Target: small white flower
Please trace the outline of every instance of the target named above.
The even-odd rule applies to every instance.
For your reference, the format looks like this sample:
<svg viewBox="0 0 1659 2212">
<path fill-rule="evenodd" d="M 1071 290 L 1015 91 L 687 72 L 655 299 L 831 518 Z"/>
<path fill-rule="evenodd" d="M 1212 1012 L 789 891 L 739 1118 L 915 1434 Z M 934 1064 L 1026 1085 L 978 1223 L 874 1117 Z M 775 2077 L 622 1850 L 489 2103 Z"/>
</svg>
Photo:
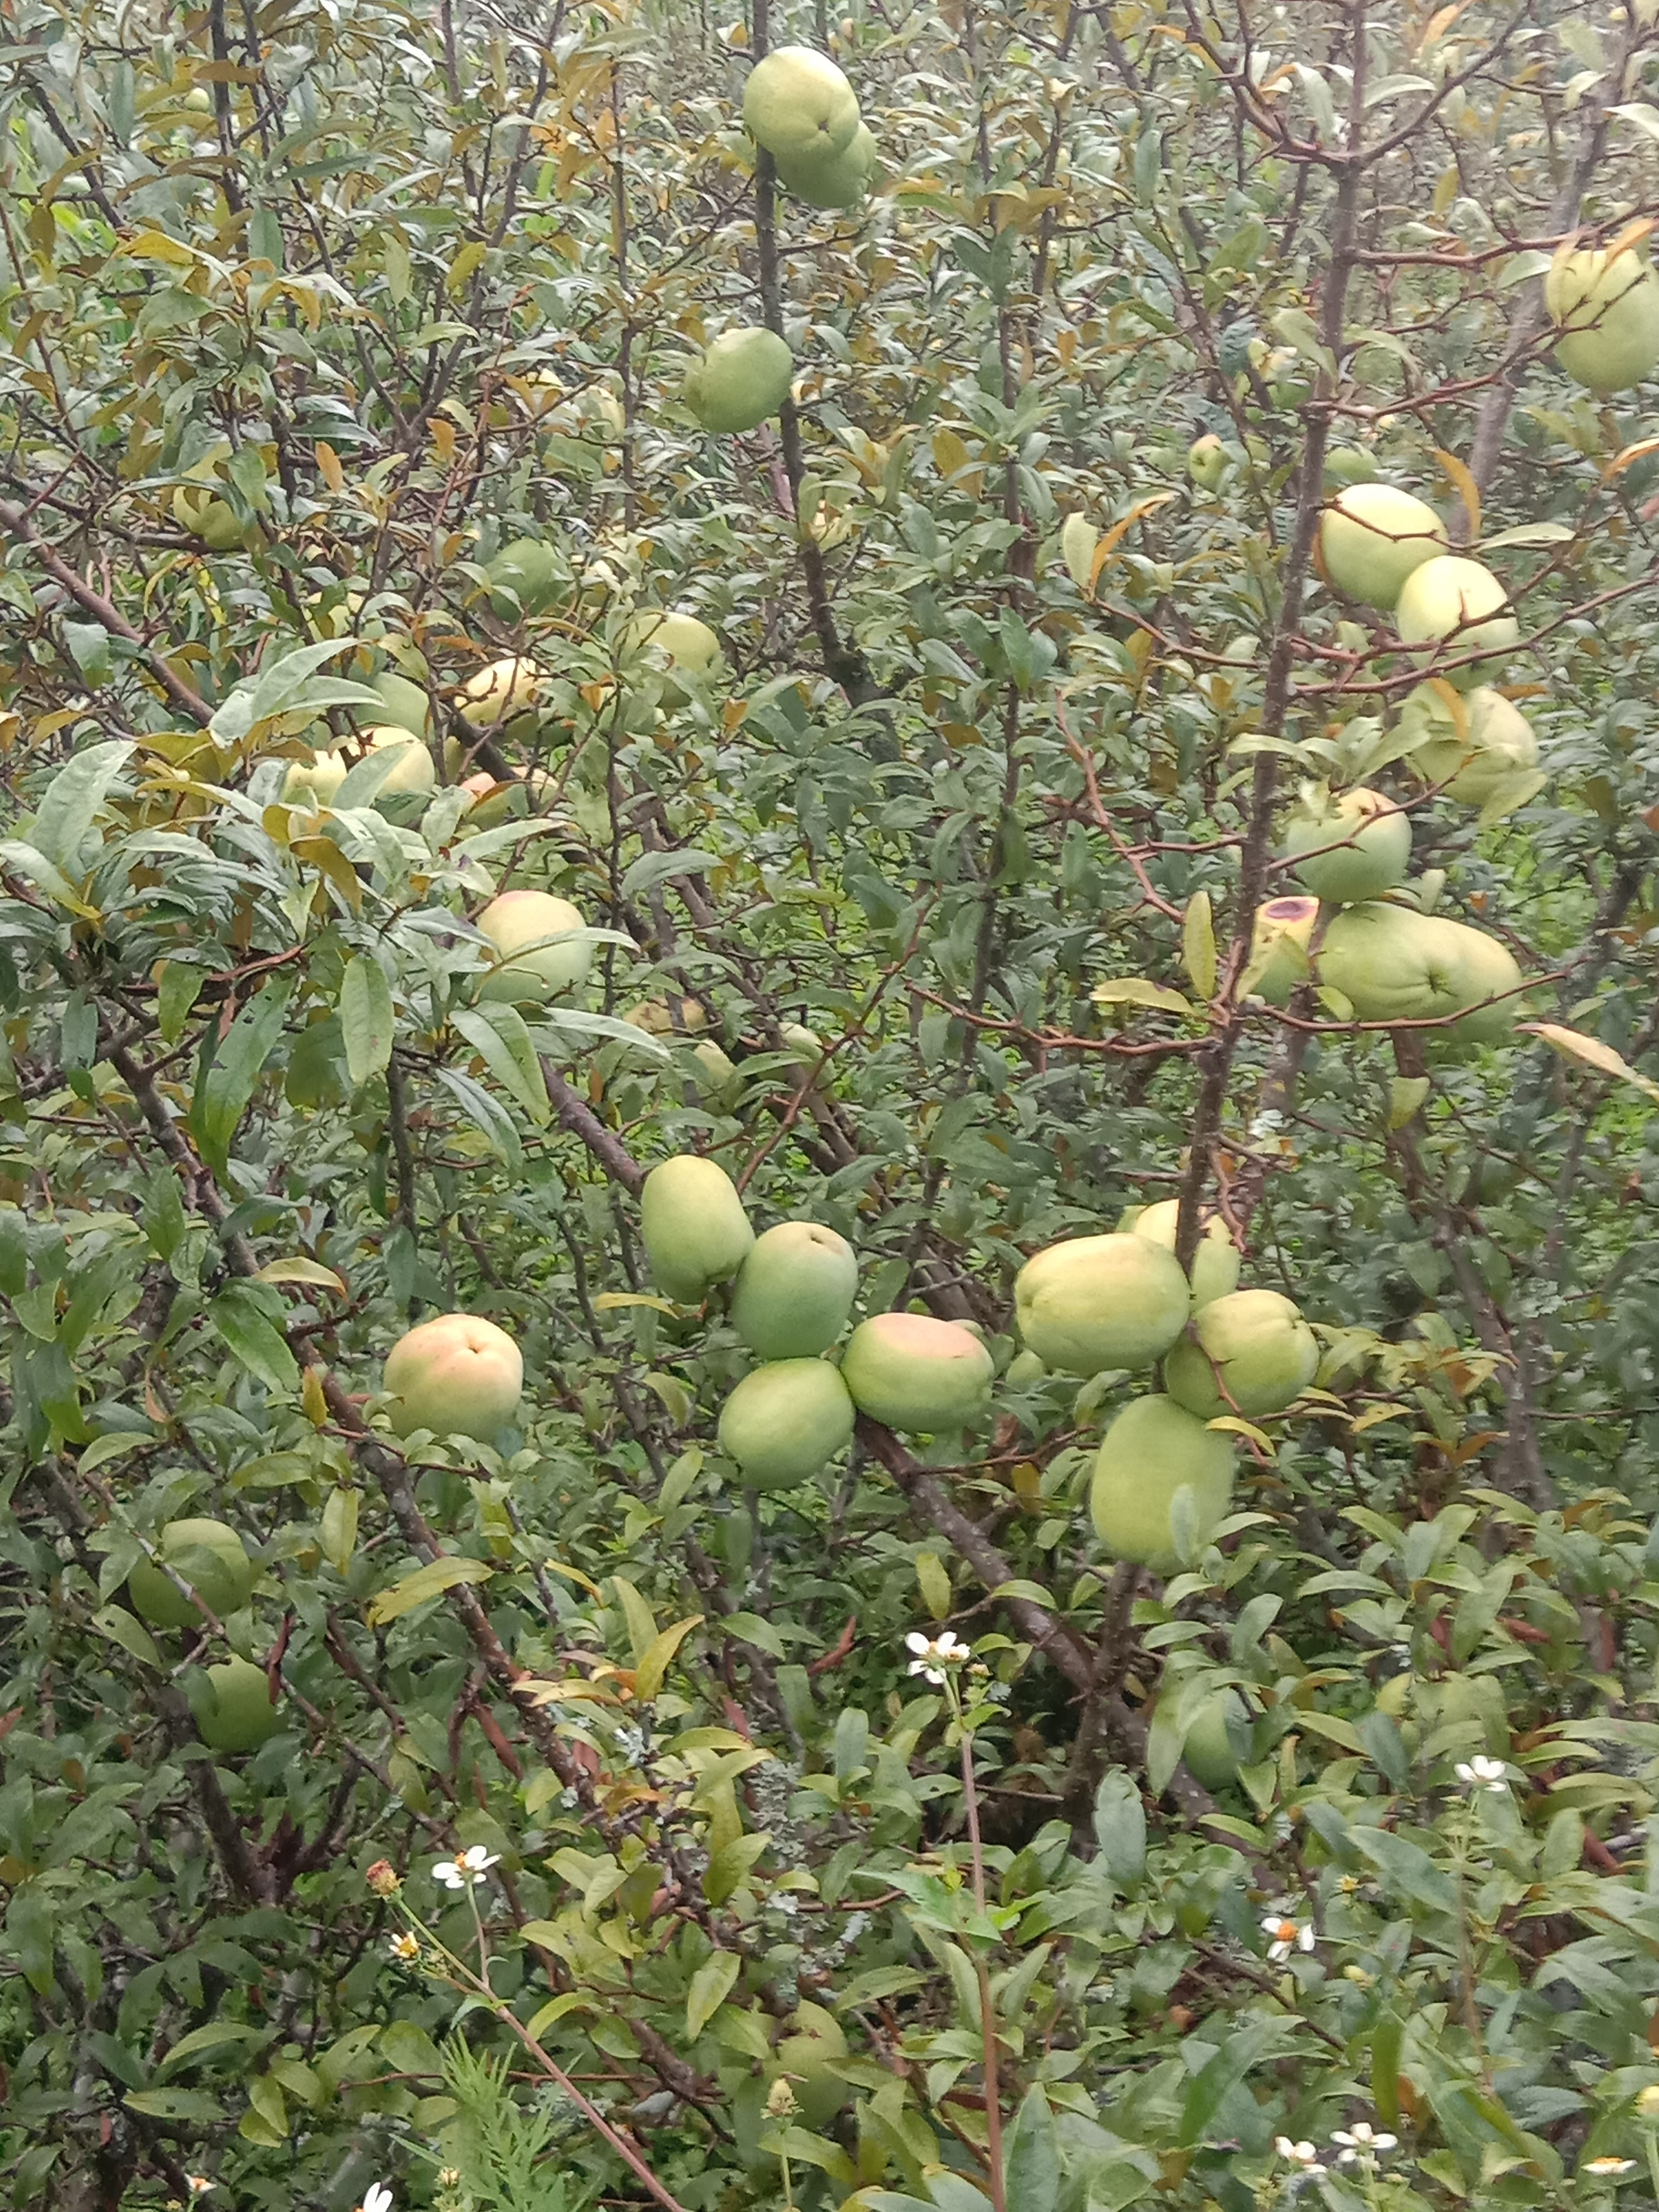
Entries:
<svg viewBox="0 0 1659 2212">
<path fill-rule="evenodd" d="M 1295 2142 L 1281 2135 L 1275 2139 L 1275 2148 L 1278 2155 L 1309 2174 L 1321 2174 L 1326 2170 L 1319 2159 L 1316 2146 L 1310 2141 Z"/>
<path fill-rule="evenodd" d="M 217 2185 L 211 2179 L 186 2173 L 185 2178 L 191 2201 L 198 2200 Z"/>
<path fill-rule="evenodd" d="M 1583 2172 L 1602 2178 L 1618 2179 L 1632 2171 L 1637 2164 L 1636 2160 L 1604 2155 L 1585 2161 L 1580 2170 Z"/>
<path fill-rule="evenodd" d="M 1356 2122 L 1350 2130 L 1333 2131 L 1333 2142 L 1341 2147 L 1338 2163 L 1347 2164 L 1362 2158 L 1372 2159 L 1396 2148 L 1398 2140 L 1395 2134 L 1376 2130 L 1368 2122 Z"/>
<path fill-rule="evenodd" d="M 393 2199 L 390 2187 L 383 2184 L 376 2183 L 369 2187 L 357 2212 L 392 2212 Z"/>
<path fill-rule="evenodd" d="M 1288 1960 L 1295 1950 L 1311 1953 L 1316 1947 L 1316 1935 L 1313 1923 L 1293 1916 L 1287 1906 L 1279 1905 L 1262 1918 L 1260 1923 L 1263 1933 L 1269 1937 L 1268 1958 L 1272 1962 L 1279 1963 Z"/>
<path fill-rule="evenodd" d="M 947 1628 L 932 1640 L 921 1632 L 912 1631 L 905 1638 L 906 1648 L 914 1655 L 908 1670 L 912 1676 L 920 1675 L 937 1686 L 945 1683 L 947 1672 L 962 1665 L 969 1659 L 970 1648 Z"/>
<path fill-rule="evenodd" d="M 499 1856 L 487 1853 L 483 1845 L 475 1844 L 452 1857 L 435 1861 L 433 1869 L 434 1876 L 445 1887 L 458 1891 L 475 1887 L 483 1881 L 488 1869 L 498 1863 Z M 376 2206 L 366 2201 L 362 2212 L 385 2212 L 391 2201 L 388 2192 L 385 2206 Z"/>
<path fill-rule="evenodd" d="M 414 1962 L 420 1958 L 420 1944 L 418 1939 L 411 1933 L 405 1931 L 392 1936 L 389 1940 L 389 1948 L 394 1961 L 405 1964 Z"/>
<path fill-rule="evenodd" d="M 1502 1795 L 1508 1787 L 1505 1763 L 1484 1755 L 1476 1755 L 1470 1762 L 1459 1762 L 1455 1769 L 1457 1780 L 1472 1791 L 1477 1790 Z"/>
</svg>

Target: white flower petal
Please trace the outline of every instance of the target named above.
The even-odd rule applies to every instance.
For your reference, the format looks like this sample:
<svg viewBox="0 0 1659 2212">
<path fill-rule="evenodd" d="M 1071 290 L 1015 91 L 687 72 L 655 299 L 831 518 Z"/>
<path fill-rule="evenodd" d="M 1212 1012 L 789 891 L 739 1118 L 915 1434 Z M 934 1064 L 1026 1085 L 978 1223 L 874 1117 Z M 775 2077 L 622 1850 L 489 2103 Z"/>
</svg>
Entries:
<svg viewBox="0 0 1659 2212">
<path fill-rule="evenodd" d="M 920 1656 L 927 1653 L 932 1647 L 930 1639 L 923 1633 L 913 1631 L 908 1633 L 905 1638 L 906 1649 Z"/>
</svg>

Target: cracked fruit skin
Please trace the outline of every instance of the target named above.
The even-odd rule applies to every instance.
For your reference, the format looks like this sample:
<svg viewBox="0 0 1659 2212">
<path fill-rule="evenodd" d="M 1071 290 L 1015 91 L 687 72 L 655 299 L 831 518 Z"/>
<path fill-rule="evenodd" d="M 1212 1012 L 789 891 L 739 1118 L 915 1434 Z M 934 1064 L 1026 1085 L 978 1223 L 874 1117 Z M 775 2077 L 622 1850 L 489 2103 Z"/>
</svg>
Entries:
<svg viewBox="0 0 1659 2212">
<path fill-rule="evenodd" d="M 1096 1460 L 1091 1493 L 1091 1512 L 1097 1535 L 1112 1556 L 1169 1574 L 1180 1564 L 1172 1534 L 1172 1510 L 1177 1492 L 1185 1486 L 1193 1492 L 1200 1545 L 1205 1544 L 1229 1509 L 1234 1470 L 1233 1448 L 1224 1433 L 1214 1431 L 1167 1395 L 1152 1395 L 1135 1401 L 1120 1413 L 1106 1432 Z"/>
<path fill-rule="evenodd" d="M 1208 1421 L 1237 1410 L 1249 1419 L 1267 1418 L 1285 1411 L 1310 1383 L 1318 1369 L 1319 1352 L 1312 1332 L 1291 1299 L 1269 1289 L 1245 1289 L 1214 1301 L 1195 1319 L 1191 1334 L 1176 1346 L 1164 1360 L 1164 1376 L 1167 1394 L 1189 1412 Z M 1228 1395 L 1218 1387 L 1212 1361 Z"/>
<path fill-rule="evenodd" d="M 859 102 L 849 81 L 834 60 L 812 48 L 792 45 L 777 47 L 757 64 L 744 85 L 743 124 L 755 143 L 781 161 L 822 160 L 840 154 L 850 145 L 860 127 Z"/>
<path fill-rule="evenodd" d="M 1495 689 L 1480 686 L 1466 695 L 1467 729 L 1461 738 L 1451 708 L 1431 684 L 1425 684 L 1408 695 L 1401 711 L 1401 724 L 1419 725 L 1429 735 L 1411 753 L 1410 763 L 1428 783 L 1443 787 L 1446 796 L 1469 805 L 1482 806 L 1506 781 L 1536 769 L 1539 744 L 1530 723 L 1516 707 Z"/>
<path fill-rule="evenodd" d="M 844 1448 L 853 1436 L 857 1409 L 838 1369 L 819 1358 L 780 1359 L 758 1367 L 736 1385 L 722 1407 L 718 1431 L 720 1447 L 738 1463 L 745 1487 L 762 1491 L 794 1487 L 809 1479 Z"/>
<path fill-rule="evenodd" d="M 1631 249 L 1609 258 L 1604 249 L 1582 249 L 1571 253 L 1547 272 L 1543 284 L 1546 305 L 1556 332 L 1555 358 L 1568 376 L 1602 398 L 1631 388 L 1649 378 L 1659 359 L 1659 283 L 1650 268 Z"/>
<path fill-rule="evenodd" d="M 1413 849 L 1410 817 L 1383 793 L 1359 787 L 1337 795 L 1325 810 L 1299 809 L 1286 825 L 1281 855 L 1297 861 L 1295 877 L 1306 890 L 1327 902 L 1352 902 L 1373 898 L 1405 881 Z"/>
<path fill-rule="evenodd" d="M 974 1333 L 959 1324 L 908 1312 L 890 1312 L 867 1319 L 854 1330 L 843 1355 L 841 1371 L 858 1410 L 877 1421 L 897 1431 L 939 1433 L 974 1425 L 987 1410 L 994 1370 L 989 1352 Z"/>
<path fill-rule="evenodd" d="M 860 123 L 849 143 L 837 153 L 777 158 L 778 177 L 794 198 L 815 207 L 831 210 L 857 206 L 866 198 L 880 166 L 878 143 L 868 126 Z"/>
<path fill-rule="evenodd" d="M 1403 645 L 1421 647 L 1445 640 L 1449 653 L 1458 657 L 1479 652 L 1488 658 L 1510 650 L 1519 637 L 1519 626 L 1501 580 L 1480 563 L 1461 556 L 1443 555 L 1425 562 L 1406 581 L 1395 611 L 1396 632 Z M 1444 678 L 1461 690 L 1479 685 L 1485 660 L 1443 671 Z"/>
<path fill-rule="evenodd" d="M 1317 898 L 1290 893 L 1258 905 L 1254 917 L 1249 957 L 1240 988 L 1243 994 L 1277 1008 L 1288 1005 L 1297 988 L 1312 974 L 1308 949 L 1320 911 Z"/>
<path fill-rule="evenodd" d="M 793 358 L 784 339 L 763 327 L 748 326 L 726 331 L 715 339 L 690 368 L 683 388 L 685 402 L 703 428 L 714 434 L 735 434 L 750 430 L 776 414 L 789 393 L 793 375 Z"/>
<path fill-rule="evenodd" d="M 206 1518 L 186 1518 L 165 1524 L 157 1547 L 167 1565 L 192 1584 L 220 1621 L 248 1603 L 256 1571 L 236 1530 L 220 1522 Z M 135 1566 L 128 1579 L 129 1593 L 137 1613 L 152 1626 L 179 1630 L 202 1626 L 203 1614 L 148 1558 Z"/>
<path fill-rule="evenodd" d="M 1365 483 L 1347 486 L 1328 504 L 1321 519 L 1318 543 L 1320 560 L 1327 578 L 1346 598 L 1387 611 L 1395 607 L 1409 577 L 1421 566 L 1446 550 L 1446 528 L 1432 508 L 1413 495 L 1385 483 Z"/>
<path fill-rule="evenodd" d="M 767 1230 L 756 1241 L 744 1261 L 736 1285 L 730 1316 L 739 1337 L 755 1355 L 768 1361 L 811 1360 L 830 1348 L 839 1338 L 848 1320 L 857 1290 L 859 1264 L 851 1245 L 835 1231 L 814 1222 L 787 1222 Z"/>
<path fill-rule="evenodd" d="M 499 894 L 477 915 L 476 927 L 495 952 L 500 964 L 489 971 L 480 986 L 480 1000 L 524 1005 L 538 1004 L 586 980 L 594 951 L 591 942 L 571 935 L 587 927 L 579 909 L 568 901 L 534 890 L 515 890 Z"/>
<path fill-rule="evenodd" d="M 229 1661 L 206 1669 L 211 1698 L 198 1717 L 198 1730 L 203 1741 L 215 1750 L 228 1753 L 255 1751 L 279 1731 L 282 1723 L 270 1698 L 265 1670 L 238 1656 Z"/>
<path fill-rule="evenodd" d="M 511 1335 L 484 1317 L 453 1313 L 422 1322 L 404 1334 L 386 1355 L 382 1388 L 393 1402 L 389 1409 L 394 1431 L 402 1437 L 423 1430 L 489 1443 L 518 1411 L 524 1370 L 520 1350 Z"/>
<path fill-rule="evenodd" d="M 726 1171 L 715 1161 L 689 1152 L 662 1162 L 647 1175 L 641 1193 L 641 1236 L 653 1278 L 664 1294 L 681 1304 L 700 1304 L 713 1285 L 737 1273 L 757 1240 L 741 1198 Z"/>
<path fill-rule="evenodd" d="M 1346 997 L 1359 1021 L 1389 1023 L 1444 1018 L 1480 1006 L 1480 1011 L 1456 1022 L 1450 1033 L 1462 1041 L 1493 1042 L 1510 1033 L 1522 1008 L 1516 995 L 1490 1007 L 1480 1002 L 1518 989 L 1521 971 L 1505 946 L 1468 925 L 1382 902 L 1344 908 L 1330 921 L 1317 962 L 1318 980 Z"/>
<path fill-rule="evenodd" d="M 1203 1223 L 1191 1273 L 1191 1298 L 1194 1312 L 1237 1288 L 1243 1260 L 1221 1216 L 1212 1215 Z M 1179 1200 L 1158 1201 L 1141 1210 L 1133 1224 L 1131 1232 L 1158 1245 L 1172 1255 L 1175 1251 L 1178 1224 Z"/>
<path fill-rule="evenodd" d="M 1073 1239 L 1048 1248 L 1026 1262 L 1014 1284 L 1017 1320 L 1023 1341 L 1049 1365 L 1086 1376 L 1109 1369 L 1140 1370 L 1150 1366 L 1176 1341 L 1191 1311 L 1191 1286 L 1172 1253 L 1148 1237 L 1129 1232 Z"/>
</svg>

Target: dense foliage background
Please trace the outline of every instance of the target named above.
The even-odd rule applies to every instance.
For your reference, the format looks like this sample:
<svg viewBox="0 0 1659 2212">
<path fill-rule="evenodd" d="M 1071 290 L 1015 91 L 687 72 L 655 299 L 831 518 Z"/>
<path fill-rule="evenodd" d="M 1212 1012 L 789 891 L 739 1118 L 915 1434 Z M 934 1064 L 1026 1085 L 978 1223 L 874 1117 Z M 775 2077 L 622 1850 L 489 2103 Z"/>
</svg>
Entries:
<svg viewBox="0 0 1659 2212">
<path fill-rule="evenodd" d="M 4 1413 L 0 2166 L 14 2206 L 246 2205 L 441 2205 L 542 2212 L 647 2197 L 624 2142 L 680 2206 L 1176 2207 L 1545 2205 L 1659 2200 L 1641 2091 L 1659 2081 L 1658 1588 L 1659 1256 L 1649 1094 L 1531 1032 L 1477 1051 L 1346 1025 L 1309 988 L 1277 1012 L 1239 988 L 1278 824 L 1306 778 L 1419 787 L 1378 732 L 1413 679 L 1310 564 L 1328 470 L 1376 471 L 1431 498 L 1516 595 L 1524 640 L 1506 671 L 1543 758 L 1485 817 L 1439 797 L 1414 811 L 1418 865 L 1540 977 L 1530 1011 L 1656 1073 L 1654 425 L 1641 392 L 1597 403 L 1552 363 L 1536 280 L 1576 224 L 1607 240 L 1659 207 L 1655 4 L 856 4 L 854 13 L 453 0 L 56 7 L 4 0 L 0 452 Z M 1123 1381 L 1007 1380 L 966 1465 L 872 1431 L 819 1483 L 751 1501 L 713 1437 L 741 1351 L 725 1322 L 656 1299 L 636 1249 L 643 1170 L 690 1146 L 741 1173 L 756 1219 L 820 1218 L 858 1244 L 866 1312 L 908 1304 L 981 1323 L 1005 1366 L 1021 1257 L 1153 1198 L 1224 1200 L 1255 1281 L 1293 1291 L 1327 1348 L 1320 1398 L 1241 1445 L 1238 1508 L 1217 1545 L 1172 1580 L 1113 1571 L 1088 1525 L 1088 1466 Z M 429 804 L 284 805 L 284 769 L 389 668 L 429 690 L 439 758 L 456 685 L 515 652 L 549 672 L 540 714 L 470 763 L 547 770 L 528 816 L 481 831 L 448 774 Z M 867 210 L 819 214 L 759 178 L 738 115 L 755 52 L 805 37 L 849 71 L 886 166 Z M 457 1307 L 511 1329 L 530 1373 L 516 1450 L 397 1449 L 375 1408 L 382 1356 L 410 1317 Z M 481 949 L 458 925 L 507 882 L 556 890 L 609 934 L 586 997 L 513 1031 L 472 1006 Z M 252 1606 L 196 1633 L 146 1630 L 124 1586 L 166 1522 L 228 1519 L 260 1561 Z M 704 337 L 763 319 L 788 336 L 799 382 L 779 425 L 707 436 L 678 397 Z M 226 1647 L 269 1669 L 283 1730 L 250 1755 L 210 1753 L 192 1718 Z M 1208 1794 L 1179 1760 L 1185 1728 L 1229 1684 L 1252 1733 L 1237 1783 Z M 977 1647 L 969 1766 L 946 1692 L 906 1673 L 905 1632 L 945 1623 Z M 726 664 L 696 680 L 641 644 L 639 608 L 708 620 Z M 483 565 L 528 533 L 556 559 L 544 612 L 488 589 Z M 476 1844 L 500 1859 L 476 1892 L 441 1889 L 432 1862 Z M 1358 2120 L 1399 2138 L 1379 2166 L 1326 2148 Z M 500 2003 L 466 2002 L 479 1910 Z M 618 1018 L 652 999 L 676 1010 L 656 1039 Z M 1225 465 L 1194 481 L 1187 447 L 1212 432 Z M 1313 1935 L 1270 1956 L 1275 1911 Z M 988 1873 L 975 1898 L 966 1772 Z"/>
</svg>

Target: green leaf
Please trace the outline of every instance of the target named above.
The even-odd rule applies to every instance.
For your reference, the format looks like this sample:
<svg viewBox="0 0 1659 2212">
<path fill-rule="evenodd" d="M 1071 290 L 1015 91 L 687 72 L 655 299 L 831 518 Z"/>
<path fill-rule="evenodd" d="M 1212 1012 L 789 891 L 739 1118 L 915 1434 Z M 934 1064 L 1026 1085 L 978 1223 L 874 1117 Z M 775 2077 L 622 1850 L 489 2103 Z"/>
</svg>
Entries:
<svg viewBox="0 0 1659 2212">
<path fill-rule="evenodd" d="M 235 1280 L 211 1301 L 208 1311 L 212 1326 L 243 1364 L 271 1391 L 285 1394 L 297 1389 L 300 1379 L 297 1362 L 271 1314 L 271 1300 L 281 1305 L 274 1292 L 264 1292 L 251 1283 Z"/>
<path fill-rule="evenodd" d="M 1105 1774 L 1097 1790 L 1093 1809 L 1093 1829 L 1100 1856 L 1115 1881 L 1126 1889 L 1140 1882 L 1146 1872 L 1147 1837 L 1146 1814 L 1139 1788 L 1133 1777 L 1121 1768 L 1113 1768 Z"/>
<path fill-rule="evenodd" d="M 287 979 L 271 979 L 239 1014 L 201 1073 L 191 1112 L 191 1126 L 204 1160 L 216 1175 L 222 1176 L 228 1170 L 229 1145 L 283 1030 L 291 988 Z"/>
<path fill-rule="evenodd" d="M 1006 2212 L 1054 2212 L 1060 2195 L 1060 2170 L 1058 2140 L 1054 2118 L 1043 2090 L 1035 2086 L 1026 2092 L 1005 2144 L 1004 2188 Z"/>
<path fill-rule="evenodd" d="M 96 744 L 75 755 L 53 777 L 40 801 L 31 831 L 34 848 L 68 875 L 81 874 L 80 854 L 94 832 L 94 817 L 136 747 L 131 741 L 116 740 Z"/>
<path fill-rule="evenodd" d="M 152 1637 L 137 1616 L 124 1607 L 113 1604 L 102 1607 L 92 1616 L 92 1626 L 133 1657 L 149 1667 L 160 1669 L 162 1661 Z"/>
<path fill-rule="evenodd" d="M 510 1005 L 494 1002 L 457 1011 L 452 1017 L 453 1026 L 475 1048 L 498 1083 L 521 1106 L 537 1127 L 546 1127 L 551 1121 L 551 1110 L 543 1070 L 530 1032 L 520 1012 Z"/>
<path fill-rule="evenodd" d="M 356 1540 L 361 1502 L 359 1493 L 353 1488 L 337 1487 L 331 1492 L 324 1505 L 319 1534 L 324 1555 L 340 1577 L 347 1575 Z"/>
<path fill-rule="evenodd" d="M 221 2102 L 203 2091 L 188 2089 L 157 2089 L 129 2092 L 122 2100 L 128 2109 L 143 2115 L 167 2121 L 196 2123 L 210 2126 L 216 2125 L 226 2118 Z"/>
<path fill-rule="evenodd" d="M 623 899 L 634 899 L 674 877 L 690 877 L 706 873 L 720 865 L 717 855 L 700 849 L 649 851 L 634 861 L 624 873 L 620 888 Z"/>
<path fill-rule="evenodd" d="M 696 2042 L 738 1981 L 741 1970 L 741 1958 L 736 1954 L 717 1949 L 697 1969 L 689 1987 L 686 2001 L 686 2033 L 689 2040 Z"/>
<path fill-rule="evenodd" d="M 262 667 L 255 677 L 234 685 L 213 715 L 209 726 L 211 735 L 222 744 L 232 747 L 244 742 L 259 724 L 283 715 L 313 713 L 328 705 L 362 705 L 385 718 L 385 702 L 367 686 L 337 679 L 314 680 L 325 663 L 356 649 L 356 640 L 344 637 L 301 647 Z"/>
<path fill-rule="evenodd" d="M 437 1082 L 453 1097 L 507 1167 L 516 1175 L 523 1169 L 522 1143 L 510 1117 L 495 1097 L 472 1078 L 456 1069 L 440 1067 L 434 1071 Z"/>
<path fill-rule="evenodd" d="M 714 1854 L 703 1878 L 703 1893 L 709 1904 L 720 1905 L 726 1901 L 772 1842 L 769 1832 L 735 1837 Z"/>
<path fill-rule="evenodd" d="M 495 1570 L 484 1561 L 448 1554 L 424 1565 L 388 1589 L 378 1593 L 368 1606 L 367 1616 L 369 1626 L 382 1626 L 453 1588 L 464 1584 L 478 1584 L 490 1578 Z"/>
<path fill-rule="evenodd" d="M 158 2072 L 164 2075 L 180 2065 L 214 2052 L 222 2052 L 234 2046 L 269 2041 L 269 2031 L 245 2024 L 215 2021 L 187 2033 L 171 2047 L 159 2063 Z"/>
<path fill-rule="evenodd" d="M 339 1014 L 349 1081 L 355 1090 L 386 1069 L 389 1061 L 397 1030 L 391 988 L 378 960 L 368 955 L 356 955 L 347 963 L 340 989 Z"/>
</svg>

